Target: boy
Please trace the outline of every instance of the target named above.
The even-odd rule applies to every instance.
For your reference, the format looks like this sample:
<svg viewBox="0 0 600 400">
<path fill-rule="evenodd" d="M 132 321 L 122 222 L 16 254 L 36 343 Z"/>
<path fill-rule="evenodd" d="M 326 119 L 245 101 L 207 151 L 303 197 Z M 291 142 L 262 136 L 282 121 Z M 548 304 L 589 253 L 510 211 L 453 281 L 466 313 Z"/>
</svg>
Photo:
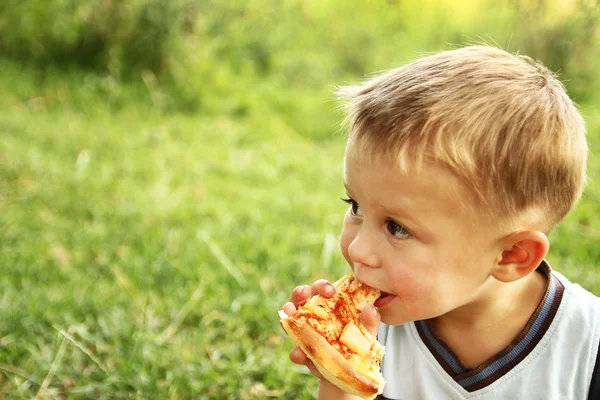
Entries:
<svg viewBox="0 0 600 400">
<path fill-rule="evenodd" d="M 341 94 L 349 100 L 350 131 L 345 156 L 344 178 L 348 205 L 340 241 L 342 253 L 359 281 L 381 290 L 384 295 L 360 313 L 364 323 L 386 348 L 381 370 L 387 382 L 381 397 L 385 399 L 575 399 L 596 398 L 597 353 L 600 340 L 600 308 L 597 298 L 552 270 L 544 258 L 549 250 L 548 234 L 580 198 L 586 178 L 587 147 L 583 120 L 558 79 L 540 64 L 493 47 L 473 46 L 428 56 L 372 79 L 361 86 L 341 89 Z M 322 279 L 311 286 L 298 286 L 282 309 L 290 315 L 314 293 L 330 297 L 334 288 Z M 354 399 L 323 379 L 298 347 L 289 354 L 293 362 L 306 365 L 321 379 L 319 399 Z"/>
</svg>

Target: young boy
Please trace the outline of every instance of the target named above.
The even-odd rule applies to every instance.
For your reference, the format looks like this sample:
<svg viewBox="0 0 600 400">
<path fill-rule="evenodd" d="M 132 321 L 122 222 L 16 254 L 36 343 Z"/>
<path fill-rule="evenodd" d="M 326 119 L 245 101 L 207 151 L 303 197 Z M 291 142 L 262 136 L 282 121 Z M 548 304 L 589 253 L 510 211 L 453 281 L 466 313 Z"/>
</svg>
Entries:
<svg viewBox="0 0 600 400">
<path fill-rule="evenodd" d="M 549 246 L 547 235 L 579 199 L 585 182 L 587 149 L 584 122 L 558 79 L 544 67 L 525 57 L 515 56 L 496 48 L 473 46 L 428 56 L 377 77 L 358 87 L 342 88 L 341 93 L 348 100 L 350 129 L 345 156 L 344 181 L 350 206 L 344 220 L 340 242 L 342 253 L 359 281 L 381 290 L 384 295 L 360 313 L 364 323 L 386 348 L 381 370 L 387 382 L 381 397 L 385 399 L 569 399 L 600 398 L 598 350 L 600 339 L 600 305 L 597 298 L 550 268 L 545 259 Z M 289 316 L 314 293 L 330 297 L 334 287 L 322 279 L 311 286 L 296 287 L 284 309 Z M 325 380 L 298 347 L 289 354 L 293 362 L 306 365 L 321 379 L 319 399 L 353 399 Z"/>
</svg>

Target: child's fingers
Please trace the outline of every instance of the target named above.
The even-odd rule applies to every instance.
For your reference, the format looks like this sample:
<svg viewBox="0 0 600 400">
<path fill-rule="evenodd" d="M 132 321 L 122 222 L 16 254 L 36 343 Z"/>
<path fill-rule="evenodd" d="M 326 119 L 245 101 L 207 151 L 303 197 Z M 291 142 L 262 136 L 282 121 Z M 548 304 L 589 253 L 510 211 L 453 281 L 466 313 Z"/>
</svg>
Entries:
<svg viewBox="0 0 600 400">
<path fill-rule="evenodd" d="M 302 285 L 295 288 L 290 296 L 290 302 L 294 304 L 297 307 L 303 305 L 311 295 L 311 288 L 307 285 Z"/>
<path fill-rule="evenodd" d="M 309 360 L 305 353 L 298 347 L 295 347 L 290 353 L 290 360 L 296 364 L 305 365 L 308 360 Z"/>
<path fill-rule="evenodd" d="M 368 305 L 363 308 L 361 314 L 361 319 L 366 329 L 375 336 L 377 335 L 379 324 L 381 320 L 381 317 L 377 309 L 373 305 Z"/>
<path fill-rule="evenodd" d="M 335 288 L 331 283 L 324 279 L 320 279 L 313 283 L 311 289 L 312 295 L 320 295 L 327 298 L 332 297 L 335 292 Z"/>
<path fill-rule="evenodd" d="M 281 308 L 286 314 L 291 316 L 296 312 L 297 308 L 305 304 L 306 302 L 312 295 L 319 294 L 325 297 L 331 297 L 335 291 L 334 287 L 326 280 L 322 279 L 315 282 L 312 286 L 304 285 L 297 286 L 291 293 L 289 301 Z"/>
<path fill-rule="evenodd" d="M 316 368 L 313 363 L 299 347 L 295 347 L 290 353 L 290 357 L 291 361 L 297 364 L 301 365 L 305 365 L 314 375 L 320 379 L 324 379 L 322 375 Z"/>
<path fill-rule="evenodd" d="M 297 309 L 295 305 L 291 302 L 288 302 L 283 305 L 282 310 L 289 316 L 293 315 L 296 311 Z"/>
</svg>

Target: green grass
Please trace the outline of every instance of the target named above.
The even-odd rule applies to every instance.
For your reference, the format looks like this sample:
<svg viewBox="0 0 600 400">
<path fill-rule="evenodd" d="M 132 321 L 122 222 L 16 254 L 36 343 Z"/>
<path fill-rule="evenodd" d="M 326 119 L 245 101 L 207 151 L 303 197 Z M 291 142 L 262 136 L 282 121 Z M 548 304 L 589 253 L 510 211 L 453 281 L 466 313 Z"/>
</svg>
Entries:
<svg viewBox="0 0 600 400">
<path fill-rule="evenodd" d="M 386 68 L 421 51 L 443 45 L 418 45 L 398 32 L 393 43 L 368 34 L 369 21 L 361 25 L 365 52 L 347 45 L 344 29 L 335 31 L 334 40 L 317 51 L 320 35 L 328 31 L 329 9 L 307 6 L 305 18 L 321 27 L 318 35 L 304 30 L 296 43 L 294 32 L 285 32 L 282 42 L 290 51 L 274 55 L 274 73 L 260 76 L 216 68 L 218 61 L 210 60 L 211 79 L 220 78 L 204 92 L 201 79 L 189 83 L 204 98 L 197 113 L 172 112 L 168 96 L 148 75 L 145 85 L 119 83 L 111 77 L 72 71 L 41 72 L 0 60 L 0 231 L 0 398 L 141 399 L 262 399 L 266 398 L 307 399 L 314 395 L 317 383 L 306 370 L 288 361 L 291 345 L 279 327 L 277 312 L 295 286 L 322 277 L 334 279 L 347 270 L 336 243 L 343 216 L 342 160 L 344 144 L 338 130 L 341 117 L 331 96 L 331 86 L 361 79 L 363 73 Z M 600 111 L 593 99 L 582 105 L 588 126 L 591 151 L 588 188 L 579 206 L 552 235 L 551 265 L 599 295 L 600 246 Z M 382 28 L 393 30 L 394 17 Z M 360 20 L 361 13 L 347 13 Z"/>
<path fill-rule="evenodd" d="M 272 396 L 292 399 L 309 398 L 317 382 L 288 360 L 290 345 L 278 325 L 277 310 L 296 284 L 312 282 L 317 277 L 335 278 L 346 270 L 336 246 L 345 206 L 342 202 L 341 165 L 344 145 L 335 125 L 325 126 L 320 140 L 304 138 L 276 114 L 266 116 L 251 114 L 244 119 L 160 114 L 148 102 L 113 110 L 101 95 L 88 98 L 84 106 L 77 101 L 78 91 L 66 91 L 61 102 L 48 89 L 38 98 L 34 85 L 4 96 L 0 114 L 2 167 L 0 171 L 2 240 L 0 250 L 0 398 L 58 397 L 82 398 L 224 398 L 257 399 Z M 552 236 L 553 248 L 549 258 L 554 266 L 600 295 L 597 267 L 600 256 L 598 245 L 600 161 L 593 157 L 599 146 L 600 112 L 591 107 L 585 111 L 593 153 L 590 165 L 590 185 L 580 205 Z M 30 80 L 29 72 L 13 71 L 13 79 Z M 338 119 L 333 104 L 323 104 L 323 111 Z"/>
<path fill-rule="evenodd" d="M 333 125 L 324 127 L 332 137 L 317 141 L 300 137 L 279 116 L 249 116 L 244 119 L 160 114 L 150 103 L 113 110 L 102 96 L 86 97 L 85 105 L 76 98 L 82 93 L 66 90 L 62 101 L 48 88 L 39 96 L 34 85 L 4 97 L 0 115 L 2 168 L 0 172 L 2 238 L 0 252 L 0 398 L 28 398 L 40 392 L 50 397 L 68 393 L 70 398 L 263 398 L 271 393 L 294 399 L 306 396 L 315 383 L 287 360 L 289 346 L 279 326 L 277 311 L 294 285 L 323 276 L 334 277 L 344 270 L 335 242 L 345 207 L 338 199 L 343 194 L 340 178 L 343 144 Z M 13 69 L 11 79 L 30 81 L 31 76 Z M 333 116 L 333 105 L 323 108 Z"/>
</svg>

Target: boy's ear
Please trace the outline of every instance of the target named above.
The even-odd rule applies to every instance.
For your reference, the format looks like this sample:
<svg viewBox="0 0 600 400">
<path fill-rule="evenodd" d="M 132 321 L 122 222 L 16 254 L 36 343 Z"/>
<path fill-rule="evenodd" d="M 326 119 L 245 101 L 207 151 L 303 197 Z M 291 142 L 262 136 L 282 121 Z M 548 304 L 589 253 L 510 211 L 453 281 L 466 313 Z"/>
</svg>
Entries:
<svg viewBox="0 0 600 400">
<path fill-rule="evenodd" d="M 503 249 L 500 260 L 492 272 L 492 276 L 496 279 L 502 282 L 510 282 L 515 281 L 528 275 L 536 269 L 547 254 L 549 247 L 549 242 L 547 237 L 543 232 L 532 230 L 513 232 L 502 241 Z"/>
</svg>

